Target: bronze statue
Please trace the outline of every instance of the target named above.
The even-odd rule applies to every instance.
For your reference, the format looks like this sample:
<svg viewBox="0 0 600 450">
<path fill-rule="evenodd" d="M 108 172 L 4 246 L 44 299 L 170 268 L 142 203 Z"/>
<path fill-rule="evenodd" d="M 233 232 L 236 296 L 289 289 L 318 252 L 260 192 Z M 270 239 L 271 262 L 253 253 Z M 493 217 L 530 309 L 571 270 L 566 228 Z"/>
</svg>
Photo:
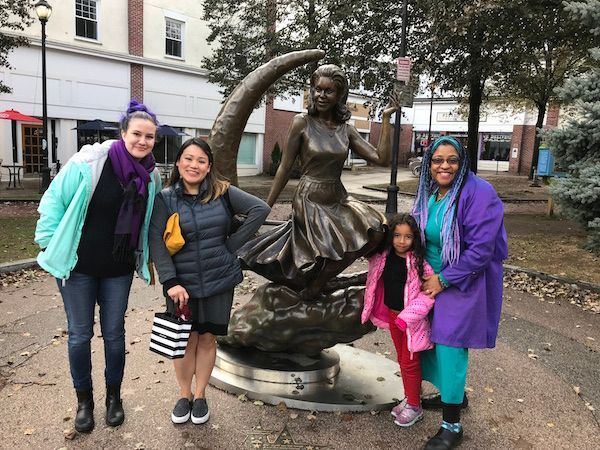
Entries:
<svg viewBox="0 0 600 450">
<path fill-rule="evenodd" d="M 381 134 L 377 149 L 361 137 L 355 127 L 347 123 L 351 115 L 347 107 L 348 83 L 344 72 L 336 65 L 322 65 L 311 76 L 308 114 L 298 114 L 291 125 L 286 146 L 267 201 L 272 206 L 288 181 L 295 160 L 299 157 L 302 175 L 293 200 L 293 216 L 291 220 L 260 235 L 246 244 L 238 253 L 247 267 L 272 281 L 259 289 L 248 303 L 234 313 L 230 323 L 228 336 L 218 342 L 236 346 L 250 346 L 273 352 L 300 352 L 313 355 L 340 342 L 352 342 L 374 328 L 369 324 L 361 325 L 360 319 L 364 289 L 360 287 L 360 277 L 340 275 L 353 261 L 376 248 L 384 237 L 385 217 L 368 205 L 349 196 L 340 179 L 349 150 L 375 164 L 388 165 L 391 151 L 390 116 L 397 108 L 389 107 L 384 110 Z"/>
<path fill-rule="evenodd" d="M 286 146 L 267 201 L 272 206 L 288 181 L 295 159 L 300 158 L 302 176 L 294 196 L 292 220 L 252 240 L 241 249 L 239 254 L 247 267 L 274 282 L 302 292 L 302 299 L 311 300 L 327 290 L 326 283 L 340 273 L 354 261 L 376 247 L 383 236 L 384 216 L 369 206 L 348 195 L 340 179 L 343 167 L 349 149 L 364 159 L 379 165 L 388 165 L 390 158 L 390 116 L 397 108 L 391 107 L 384 110 L 381 135 L 377 149 L 360 136 L 355 127 L 347 123 L 351 115 L 346 105 L 348 94 L 348 79 L 339 67 L 331 64 L 320 66 L 311 77 L 308 114 L 298 114 L 291 125 Z"/>
</svg>

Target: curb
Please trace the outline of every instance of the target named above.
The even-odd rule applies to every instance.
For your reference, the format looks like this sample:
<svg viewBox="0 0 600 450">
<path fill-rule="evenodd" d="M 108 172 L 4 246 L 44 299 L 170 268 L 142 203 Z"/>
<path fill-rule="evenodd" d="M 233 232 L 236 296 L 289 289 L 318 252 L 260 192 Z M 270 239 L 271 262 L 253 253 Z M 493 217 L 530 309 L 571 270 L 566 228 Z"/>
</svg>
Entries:
<svg viewBox="0 0 600 450">
<path fill-rule="evenodd" d="M 4 263 L 0 263 L 0 273 L 7 273 L 14 272 L 25 269 L 34 268 L 40 268 L 35 258 L 28 259 L 15 261 Z"/>
<path fill-rule="evenodd" d="M 580 289 L 589 291 L 600 294 L 600 285 L 570 278 L 549 274 L 544 272 L 536 271 L 532 269 L 527 269 L 512 265 L 504 264 L 505 271 L 511 273 L 524 273 L 533 277 L 536 277 L 545 281 L 556 281 L 565 284 L 575 285 Z"/>
</svg>

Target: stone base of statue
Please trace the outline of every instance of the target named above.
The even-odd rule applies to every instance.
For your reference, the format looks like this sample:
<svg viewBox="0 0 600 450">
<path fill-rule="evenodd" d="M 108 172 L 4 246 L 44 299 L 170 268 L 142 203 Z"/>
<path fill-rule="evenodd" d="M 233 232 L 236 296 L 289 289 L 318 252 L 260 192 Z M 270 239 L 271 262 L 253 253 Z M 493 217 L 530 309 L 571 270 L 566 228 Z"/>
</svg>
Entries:
<svg viewBox="0 0 600 450">
<path fill-rule="evenodd" d="M 397 362 L 378 355 L 343 344 L 339 344 L 332 348 L 321 351 L 319 355 L 314 357 L 301 354 L 263 352 L 252 348 L 235 348 L 220 346 L 217 352 L 217 360 L 211 376 L 211 384 L 230 393 L 243 394 L 249 399 L 262 401 L 268 404 L 277 405 L 284 402 L 287 407 L 315 411 L 361 411 L 390 410 L 404 395 L 401 378 L 397 374 L 399 370 Z"/>
<path fill-rule="evenodd" d="M 363 411 L 391 409 L 404 395 L 397 362 L 378 355 L 343 344 L 356 340 L 375 329 L 371 323 L 361 324 L 366 272 L 339 276 L 327 283 L 323 295 L 307 301 L 297 292 L 287 287 L 272 283 L 260 286 L 250 301 L 235 312 L 230 322 L 228 335 L 219 339 L 216 363 L 212 373 L 211 384 L 232 393 L 245 394 L 247 398 L 275 405 L 284 402 L 288 407 L 319 411 Z"/>
</svg>

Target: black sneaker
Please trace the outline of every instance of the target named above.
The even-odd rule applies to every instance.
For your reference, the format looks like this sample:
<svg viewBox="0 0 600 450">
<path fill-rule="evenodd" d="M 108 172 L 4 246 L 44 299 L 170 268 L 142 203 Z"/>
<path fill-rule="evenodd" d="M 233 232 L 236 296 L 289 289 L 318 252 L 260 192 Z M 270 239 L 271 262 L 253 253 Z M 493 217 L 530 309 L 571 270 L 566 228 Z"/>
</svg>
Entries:
<svg viewBox="0 0 600 450">
<path fill-rule="evenodd" d="M 186 398 L 180 398 L 177 402 L 172 412 L 171 418 L 173 423 L 177 424 L 181 424 L 185 423 L 189 420 L 192 406 L 192 401 Z"/>
<path fill-rule="evenodd" d="M 198 398 L 193 401 L 193 405 L 191 415 L 191 419 L 194 424 L 202 424 L 208 421 L 210 415 L 207 403 L 205 398 Z"/>
</svg>

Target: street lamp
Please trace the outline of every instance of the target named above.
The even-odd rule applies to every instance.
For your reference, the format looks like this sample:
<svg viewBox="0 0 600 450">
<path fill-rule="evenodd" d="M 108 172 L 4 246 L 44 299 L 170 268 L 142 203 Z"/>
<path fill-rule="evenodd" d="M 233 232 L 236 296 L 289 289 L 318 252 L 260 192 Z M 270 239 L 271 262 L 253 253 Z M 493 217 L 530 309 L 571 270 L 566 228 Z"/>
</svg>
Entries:
<svg viewBox="0 0 600 450">
<path fill-rule="evenodd" d="M 46 86 L 47 82 L 46 67 L 46 37 L 45 26 L 52 13 L 52 8 L 46 0 L 39 0 L 34 7 L 37 15 L 41 23 L 42 63 L 42 106 L 43 110 L 42 151 L 42 168 L 41 166 L 42 181 L 40 189 L 42 193 L 47 189 L 50 183 L 50 170 L 48 164 L 48 128 L 47 123 L 48 119 L 47 108 L 47 91 Z"/>
<path fill-rule="evenodd" d="M 399 107 L 396 113 L 394 128 L 392 154 L 392 162 L 390 184 L 387 189 L 386 214 L 388 217 L 398 212 L 397 210 L 398 193 L 399 189 L 397 185 L 397 171 L 401 125 L 401 107 Z M 406 56 L 407 0 L 403 0 L 402 13 L 402 28 L 400 54 L 401 59 Z"/>
</svg>

